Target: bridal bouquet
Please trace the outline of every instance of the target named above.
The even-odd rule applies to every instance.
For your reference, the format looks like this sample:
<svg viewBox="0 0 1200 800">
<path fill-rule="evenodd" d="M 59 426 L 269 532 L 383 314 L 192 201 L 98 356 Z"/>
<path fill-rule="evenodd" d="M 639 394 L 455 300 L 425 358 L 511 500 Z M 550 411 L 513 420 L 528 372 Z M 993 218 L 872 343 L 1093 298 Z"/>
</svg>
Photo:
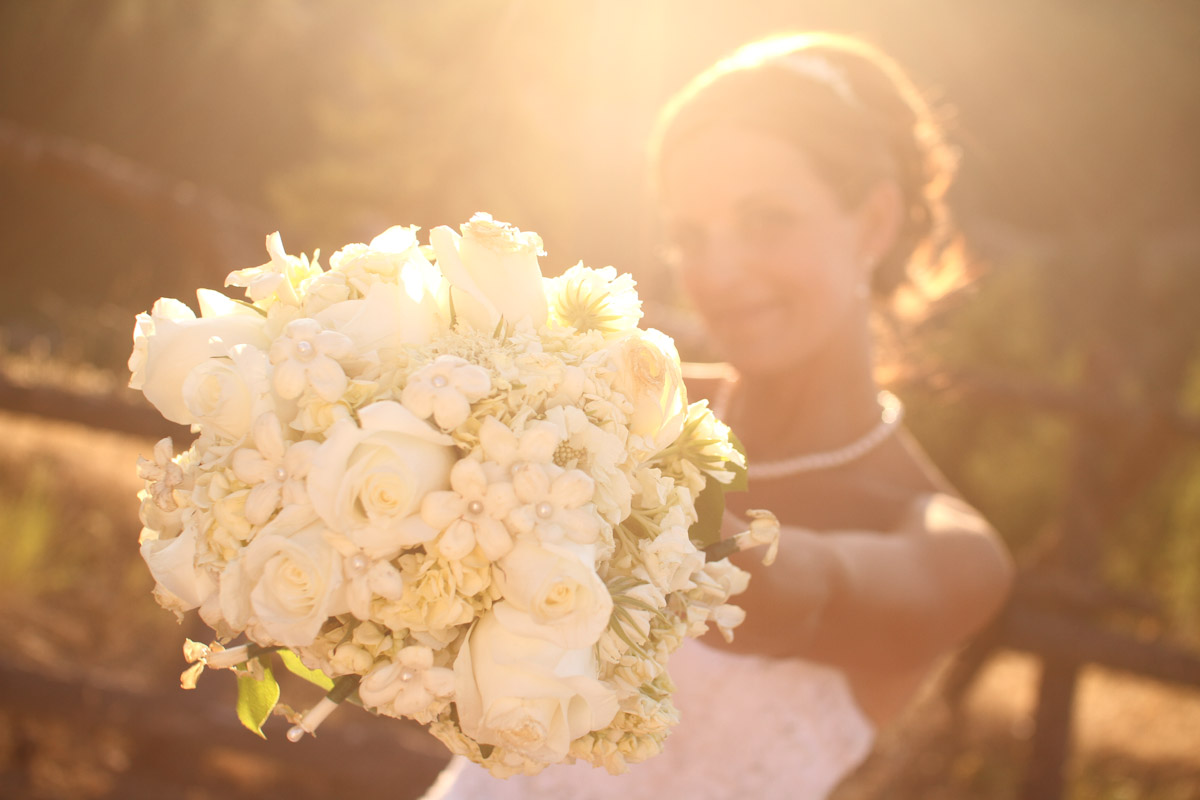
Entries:
<svg viewBox="0 0 1200 800">
<path fill-rule="evenodd" d="M 245 289 L 246 301 L 200 289 L 199 316 L 178 300 L 162 299 L 136 320 L 130 382 L 165 416 L 199 434 L 182 454 L 165 438 L 141 461 L 141 552 L 156 582 L 156 600 L 179 614 L 196 608 L 218 641 L 186 644 L 188 688 L 204 668 L 233 668 L 239 683 L 238 715 L 258 734 L 272 711 L 290 718 L 292 741 L 312 732 L 337 704 L 349 699 L 375 713 L 418 720 L 451 749 L 505 777 L 580 758 L 615 772 L 657 753 L 675 717 L 668 654 L 713 623 L 728 636 L 744 614 L 727 602 L 749 579 L 724 557 L 733 547 L 717 540 L 724 493 L 744 476 L 744 460 L 704 402 L 688 405 L 674 345 L 666 335 L 639 328 L 640 304 L 631 277 L 577 265 L 553 280 L 541 277 L 541 239 L 480 213 L 456 231 L 439 226 L 422 247 L 413 228 L 393 227 L 367 244 L 350 244 L 329 258 L 329 269 L 285 252 L 277 233 L 267 237 L 268 264 L 231 273 L 226 284 Z M 327 689 L 327 696 L 303 713 L 281 705 L 272 669 L 280 664 Z M 779 528 L 766 513 L 732 546 L 771 543 Z"/>
</svg>

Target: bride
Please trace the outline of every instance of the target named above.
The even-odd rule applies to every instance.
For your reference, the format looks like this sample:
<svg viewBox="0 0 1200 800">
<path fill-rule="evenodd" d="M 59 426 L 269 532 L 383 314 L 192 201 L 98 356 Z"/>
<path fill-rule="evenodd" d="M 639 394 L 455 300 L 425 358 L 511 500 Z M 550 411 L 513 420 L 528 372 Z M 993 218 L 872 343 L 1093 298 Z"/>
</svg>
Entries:
<svg viewBox="0 0 1200 800">
<path fill-rule="evenodd" d="M 904 407 L 876 384 L 871 331 L 872 305 L 886 303 L 910 280 L 915 261 L 936 249 L 949 164 L 930 112 L 900 69 L 878 51 L 856 40 L 828 35 L 802 35 L 750 44 L 700 75 L 669 103 L 661 117 L 655 152 L 659 199 L 672 253 L 687 291 L 729 364 L 693 368 L 688 397 L 706 397 L 747 446 L 751 489 L 745 496 L 730 495 L 729 530 L 744 528 L 736 516 L 750 507 L 772 509 L 785 525 L 779 560 L 770 568 L 757 567 L 753 553 L 740 565 L 754 573 L 749 591 L 735 600 L 749 612 L 733 643 L 689 641 L 669 662 L 681 718 L 661 754 L 617 777 L 585 765 L 550 767 L 538 776 L 497 780 L 475 765 L 455 759 L 427 794 L 427 800 L 501 800 L 505 798 L 823 798 L 869 753 L 876 731 L 903 709 L 936 661 L 981 627 L 1001 605 L 1012 576 L 1006 550 L 980 515 L 959 499 L 901 426 Z"/>
</svg>

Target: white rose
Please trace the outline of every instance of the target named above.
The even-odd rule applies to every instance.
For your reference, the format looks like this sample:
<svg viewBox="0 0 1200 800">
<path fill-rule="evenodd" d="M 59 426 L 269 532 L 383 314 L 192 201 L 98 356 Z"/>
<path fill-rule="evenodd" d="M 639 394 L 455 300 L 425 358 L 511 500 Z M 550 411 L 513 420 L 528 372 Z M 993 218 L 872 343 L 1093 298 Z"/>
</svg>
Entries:
<svg viewBox="0 0 1200 800">
<path fill-rule="evenodd" d="M 495 579 L 504 599 L 492 608 L 498 620 L 512 633 L 547 640 L 567 650 L 594 645 L 608 625 L 613 606 L 612 597 L 593 567 L 592 547 L 544 545 L 523 541 L 498 562 Z"/>
<path fill-rule="evenodd" d="M 436 302 L 432 294 L 420 294 L 415 298 L 401 285 L 379 282 L 369 286 L 363 299 L 352 299 L 332 304 L 315 314 L 314 318 L 325 328 L 336 331 L 352 340 L 354 354 L 361 358 L 382 351 L 396 350 L 407 344 L 426 345 L 440 326 Z"/>
<path fill-rule="evenodd" d="M 230 349 L 229 358 L 210 358 L 196 365 L 184 379 L 183 392 L 184 403 L 196 422 L 228 439 L 239 440 L 248 433 L 253 420 L 273 407 L 270 395 L 269 361 L 266 352 L 247 345 L 237 345 Z"/>
<path fill-rule="evenodd" d="M 199 531 L 199 517 L 194 511 L 185 515 L 176 513 L 162 519 L 171 523 L 171 527 L 161 530 L 143 529 L 140 539 L 140 553 L 158 585 L 160 602 L 172 610 L 183 612 L 198 607 L 216 590 L 216 583 L 209 573 L 196 565 L 197 539 Z"/>
<path fill-rule="evenodd" d="M 610 724 L 618 709 L 615 691 L 597 679 L 597 667 L 591 647 L 567 650 L 547 641 L 515 634 L 504 626 L 493 613 L 482 615 L 455 660 L 455 703 L 462 731 L 479 743 L 496 745 L 548 765 L 565 760 L 572 740 Z"/>
<path fill-rule="evenodd" d="M 348 284 L 363 295 L 368 294 L 370 287 L 379 282 L 403 285 L 409 297 L 415 301 L 434 300 L 442 277 L 422 253 L 416 235 L 417 227 L 394 226 L 373 238 L 369 245 L 359 244 L 347 245 L 330 258 L 331 271 L 344 275 Z"/>
<path fill-rule="evenodd" d="M 143 392 L 147 399 L 169 420 L 182 424 L 192 424 L 195 419 L 184 398 L 184 381 L 193 368 L 209 359 L 227 356 L 235 345 L 248 344 L 263 350 L 269 346 L 263 317 L 256 311 L 236 303 L 218 292 L 202 289 L 197 292 L 202 315 L 199 319 L 190 308 L 177 300 L 162 298 L 156 302 L 150 313 L 138 315 L 134 333 L 134 349 L 128 363 L 131 373 L 130 386 Z"/>
<path fill-rule="evenodd" d="M 222 616 L 236 629 L 250 629 L 252 638 L 261 643 L 274 643 L 289 647 L 304 647 L 311 644 L 328 618 L 348 611 L 343 584 L 342 557 L 329 542 L 324 525 L 314 519 L 309 508 L 289 505 L 242 550 L 239 560 L 230 563 L 221 576 L 220 599 Z"/>
<path fill-rule="evenodd" d="M 371 558 L 390 559 L 409 546 L 430 540 L 438 533 L 418 517 L 422 499 L 430 492 L 449 488 L 449 472 L 457 456 L 452 440 L 392 400 L 367 405 L 358 411 L 361 428 L 348 419 L 337 422 L 328 430 L 328 437 L 315 452 L 305 483 L 312 506 L 329 527 L 345 535 Z"/>
<path fill-rule="evenodd" d="M 614 388 L 625 396 L 634 406 L 630 419 L 630 433 L 645 438 L 648 444 L 656 450 L 667 446 L 679 436 L 687 416 L 688 404 L 677 351 L 670 337 L 654 329 L 636 330 L 612 343 L 609 348 L 609 366 L 615 371 Z"/>
<path fill-rule="evenodd" d="M 371 285 L 381 281 L 398 284 L 404 263 L 410 255 L 421 257 L 415 227 L 394 226 L 374 238 L 370 245 L 360 243 L 348 244 L 332 255 L 329 261 L 331 271 L 342 273 L 349 284 L 364 296 Z"/>
<path fill-rule="evenodd" d="M 523 233 L 509 224 L 495 221 L 488 214 L 478 213 L 462 227 L 462 237 L 445 225 L 430 231 L 430 241 L 437 255 L 437 264 L 451 287 L 451 300 L 456 317 L 480 331 L 491 333 L 502 318 L 511 326 L 527 320 L 536 328 L 546 323 L 548 310 L 538 258 L 541 253 L 541 240 L 535 233 Z"/>
</svg>

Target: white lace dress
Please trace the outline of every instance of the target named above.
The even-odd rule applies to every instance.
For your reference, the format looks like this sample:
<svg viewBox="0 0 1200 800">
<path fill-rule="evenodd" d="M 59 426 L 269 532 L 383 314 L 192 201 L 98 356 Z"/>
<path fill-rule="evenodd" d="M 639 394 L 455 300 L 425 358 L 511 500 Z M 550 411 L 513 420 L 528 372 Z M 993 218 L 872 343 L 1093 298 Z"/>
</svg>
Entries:
<svg viewBox="0 0 1200 800">
<path fill-rule="evenodd" d="M 821 800 L 867 755 L 874 741 L 874 728 L 859 709 L 841 672 L 808 662 L 732 654 L 690 640 L 671 658 L 670 669 L 678 688 L 675 700 L 682 720 L 667 739 L 663 753 L 617 777 L 586 764 L 550 767 L 535 777 L 518 776 L 505 780 L 493 779 L 483 768 L 460 758 L 453 759 L 423 800 L 664 800 L 681 796 L 690 800 L 726 800 L 748 798 L 767 800 Z"/>
</svg>

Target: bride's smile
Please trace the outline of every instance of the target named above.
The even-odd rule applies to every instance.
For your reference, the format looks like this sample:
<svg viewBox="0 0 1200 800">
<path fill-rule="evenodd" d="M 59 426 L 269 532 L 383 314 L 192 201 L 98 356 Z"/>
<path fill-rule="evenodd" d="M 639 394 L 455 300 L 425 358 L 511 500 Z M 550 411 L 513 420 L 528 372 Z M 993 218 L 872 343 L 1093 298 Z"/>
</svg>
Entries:
<svg viewBox="0 0 1200 800">
<path fill-rule="evenodd" d="M 865 325 L 866 306 L 859 290 L 868 276 L 864 264 L 864 227 L 857 209 L 846 209 L 797 149 L 765 134 L 738 128 L 715 128 L 697 134 L 680 144 L 664 164 L 662 175 L 663 214 L 675 263 L 685 288 L 729 361 L 741 369 L 756 372 L 792 367 L 849 326 Z"/>
</svg>

